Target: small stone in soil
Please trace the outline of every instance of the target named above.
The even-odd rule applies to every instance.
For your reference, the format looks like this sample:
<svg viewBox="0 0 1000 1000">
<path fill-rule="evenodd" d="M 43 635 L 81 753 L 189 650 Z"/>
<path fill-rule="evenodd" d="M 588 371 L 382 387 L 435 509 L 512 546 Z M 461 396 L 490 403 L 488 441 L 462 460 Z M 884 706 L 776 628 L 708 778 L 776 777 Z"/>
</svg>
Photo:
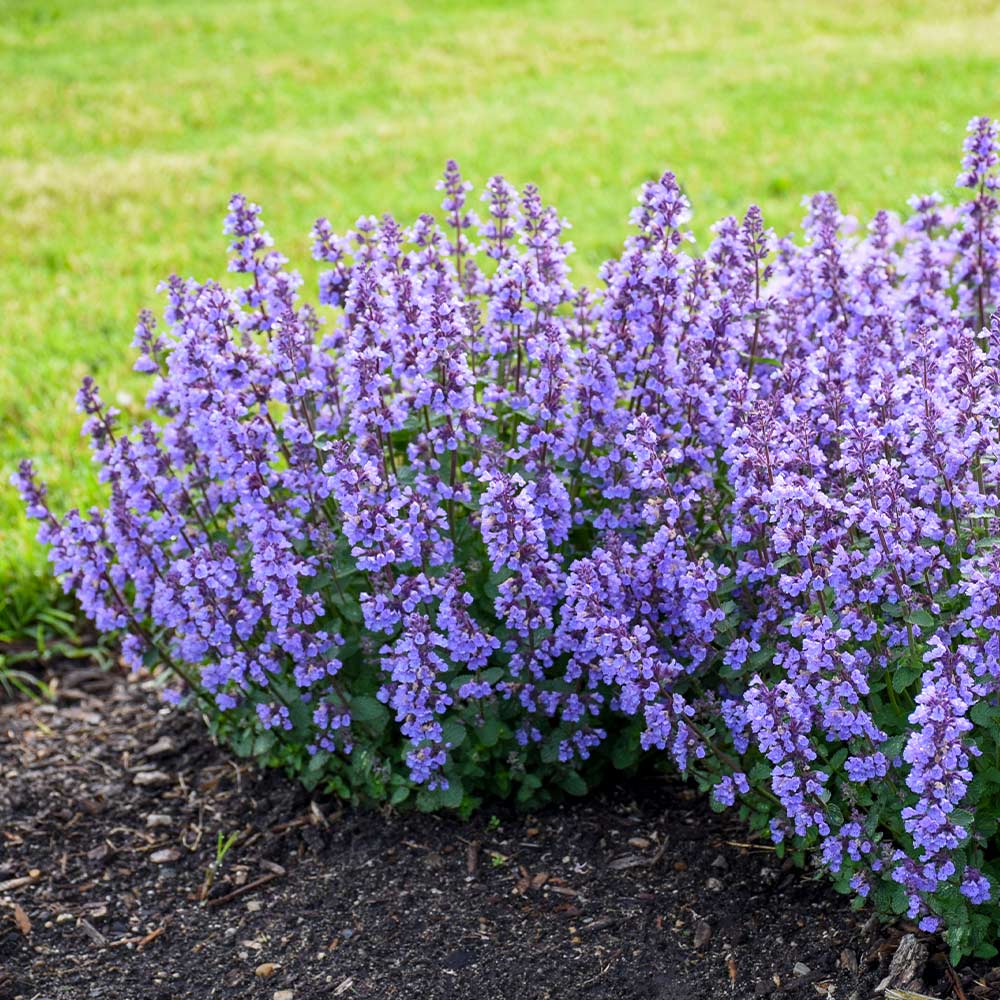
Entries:
<svg viewBox="0 0 1000 1000">
<path fill-rule="evenodd" d="M 170 784 L 172 780 L 170 776 L 161 771 L 151 770 L 153 771 L 142 771 L 136 774 L 133 779 L 133 784 L 142 787 Z"/>
<path fill-rule="evenodd" d="M 294 1000 L 294 994 L 292 990 L 279 990 L 274 992 L 273 996 L 273 1000 Z"/>
<path fill-rule="evenodd" d="M 275 964 L 270 962 L 266 962 L 257 966 L 255 970 L 255 976 L 259 978 L 268 978 L 274 975 L 276 968 Z"/>
<path fill-rule="evenodd" d="M 146 819 L 146 825 L 151 828 L 162 827 L 171 826 L 173 821 L 171 816 L 164 814 L 150 813 Z"/>
<path fill-rule="evenodd" d="M 150 860 L 156 864 L 165 864 L 177 861 L 181 856 L 179 851 L 174 848 L 167 848 L 151 853 Z"/>
<path fill-rule="evenodd" d="M 810 967 L 798 960 L 793 966 L 793 974 L 799 977 L 809 975 L 811 971 Z"/>
<path fill-rule="evenodd" d="M 711 891 L 716 892 L 722 891 L 724 887 L 722 882 L 718 878 L 711 877 L 706 882 L 706 888 Z"/>
<path fill-rule="evenodd" d="M 701 919 L 695 927 L 694 936 L 694 945 L 696 949 L 700 949 L 706 946 L 712 938 L 712 926 L 706 921 Z"/>
</svg>

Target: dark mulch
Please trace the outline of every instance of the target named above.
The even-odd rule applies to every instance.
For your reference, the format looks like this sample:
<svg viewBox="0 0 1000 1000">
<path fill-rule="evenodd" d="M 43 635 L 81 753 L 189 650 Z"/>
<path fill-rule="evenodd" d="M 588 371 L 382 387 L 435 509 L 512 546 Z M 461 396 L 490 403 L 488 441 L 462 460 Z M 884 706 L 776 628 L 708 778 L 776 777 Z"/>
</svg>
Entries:
<svg viewBox="0 0 1000 1000">
<path fill-rule="evenodd" d="M 63 675 L 56 706 L 0 705 L 0 999 L 91 1000 L 395 998 L 735 998 L 768 996 L 791 1000 L 821 997 L 867 1000 L 882 977 L 902 930 L 879 928 L 820 882 L 794 870 L 683 786 L 655 778 L 526 817 L 503 807 L 465 823 L 449 818 L 359 812 L 311 798 L 278 774 L 262 774 L 211 746 L 198 720 L 159 707 L 148 684 L 88 669 Z M 932 940 L 927 989 L 935 996 L 957 996 Z M 199 898 L 220 835 L 241 831 L 206 896 Z M 990 970 L 980 967 L 963 975 L 968 999 L 997 995 Z"/>
</svg>

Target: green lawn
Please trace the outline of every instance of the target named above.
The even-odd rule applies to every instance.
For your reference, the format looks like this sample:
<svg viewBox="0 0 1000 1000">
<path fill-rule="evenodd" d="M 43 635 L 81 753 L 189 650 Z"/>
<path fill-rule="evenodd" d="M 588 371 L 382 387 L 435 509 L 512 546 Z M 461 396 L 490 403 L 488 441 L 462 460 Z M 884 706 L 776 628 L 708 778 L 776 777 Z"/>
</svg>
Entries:
<svg viewBox="0 0 1000 1000">
<path fill-rule="evenodd" d="M 228 194 L 240 189 L 260 202 L 280 245 L 298 262 L 307 257 L 309 225 L 322 213 L 344 228 L 359 214 L 389 210 L 405 218 L 438 204 L 433 185 L 445 158 L 453 155 L 476 184 L 498 170 L 518 184 L 532 179 L 574 224 L 578 274 L 588 277 L 622 239 L 628 210 L 640 182 L 670 166 L 694 198 L 697 230 L 755 200 L 781 232 L 797 226 L 803 193 L 831 188 L 851 212 L 903 206 L 909 193 L 952 186 L 965 122 L 975 113 L 997 114 L 1000 16 L 992 3 L 786 0 L 508 3 L 197 0 L 0 0 L 0 587 L 23 585 L 44 560 L 6 480 L 19 457 L 34 456 L 59 508 L 98 497 L 72 398 L 81 375 L 93 371 L 109 399 L 137 414 L 143 386 L 130 372 L 132 320 L 141 305 L 157 305 L 156 283 L 172 271 L 208 278 L 225 271 L 221 220 Z"/>
</svg>

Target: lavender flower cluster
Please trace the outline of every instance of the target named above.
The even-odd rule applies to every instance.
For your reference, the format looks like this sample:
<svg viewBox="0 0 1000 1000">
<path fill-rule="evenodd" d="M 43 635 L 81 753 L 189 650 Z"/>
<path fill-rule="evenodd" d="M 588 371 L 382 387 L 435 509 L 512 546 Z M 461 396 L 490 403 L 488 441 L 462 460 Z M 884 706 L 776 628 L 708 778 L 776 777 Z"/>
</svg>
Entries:
<svg viewBox="0 0 1000 1000">
<path fill-rule="evenodd" d="M 101 631 L 122 631 L 124 657 L 134 665 L 161 663 L 237 746 L 345 794 L 467 808 L 483 795 L 517 791 L 524 802 L 554 785 L 582 793 L 609 761 L 629 767 L 644 750 L 694 775 L 722 807 L 736 805 L 783 849 L 811 850 L 843 888 L 945 933 L 955 953 L 990 953 L 1000 880 L 996 832 L 1000 801 L 1000 465 L 1000 144 L 995 123 L 980 117 L 970 123 L 955 207 L 936 194 L 911 199 L 906 219 L 882 210 L 864 230 L 826 193 L 807 198 L 803 240 L 777 239 L 756 208 L 717 223 L 706 253 L 694 255 L 689 203 L 672 173 L 644 186 L 622 254 L 602 267 L 598 293 L 570 283 L 565 223 L 530 184 L 519 193 L 499 176 L 487 183 L 478 215 L 455 163 L 443 173 L 443 220 L 362 217 L 345 237 L 319 219 L 311 235 L 320 265 L 319 310 L 300 301 L 301 279 L 273 247 L 257 206 L 235 195 L 225 225 L 239 288 L 170 278 L 163 327 L 144 311 L 136 329 L 137 369 L 151 375 L 150 420 L 128 432 L 88 379 L 78 399 L 111 498 L 106 509 L 54 517 L 29 462 L 15 476 L 60 576 Z"/>
</svg>

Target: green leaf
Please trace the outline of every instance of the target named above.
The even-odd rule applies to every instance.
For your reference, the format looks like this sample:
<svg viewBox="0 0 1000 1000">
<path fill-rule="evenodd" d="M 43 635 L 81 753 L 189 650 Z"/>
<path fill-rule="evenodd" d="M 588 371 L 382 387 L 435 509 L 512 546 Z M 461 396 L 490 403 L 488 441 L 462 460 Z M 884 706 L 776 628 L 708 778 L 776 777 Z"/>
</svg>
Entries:
<svg viewBox="0 0 1000 1000">
<path fill-rule="evenodd" d="M 324 751 L 321 751 L 311 757 L 307 765 L 300 775 L 299 779 L 304 788 L 308 791 L 315 789 L 321 779 L 330 755 Z"/>
<path fill-rule="evenodd" d="M 361 625 L 363 622 L 363 613 L 358 603 L 351 600 L 343 602 L 338 602 L 337 609 L 347 621 L 355 625 Z"/>
<path fill-rule="evenodd" d="M 997 947 L 988 940 L 979 940 L 972 953 L 975 957 L 988 959 L 995 957 L 998 953 Z"/>
<path fill-rule="evenodd" d="M 954 809 L 950 815 L 950 819 L 955 823 L 967 830 L 970 830 L 975 821 L 975 816 L 969 811 L 962 809 Z"/>
<path fill-rule="evenodd" d="M 465 740 L 467 731 L 465 725 L 460 721 L 453 719 L 448 719 L 442 726 L 442 736 L 445 744 L 450 744 L 451 748 L 458 748 Z"/>
<path fill-rule="evenodd" d="M 776 653 L 776 647 L 768 645 L 763 647 L 749 656 L 748 661 L 749 665 L 755 670 L 771 664 Z"/>
<path fill-rule="evenodd" d="M 892 675 L 892 687 L 897 692 L 903 692 L 922 672 L 922 667 L 906 664 L 898 664 L 893 668 Z"/>
<path fill-rule="evenodd" d="M 389 713 L 386 707 L 374 697 L 362 695 L 351 698 L 350 707 L 350 712 L 353 719 L 359 722 L 369 724 L 380 733 L 389 720 Z"/>
<path fill-rule="evenodd" d="M 559 779 L 558 786 L 571 795 L 576 796 L 585 796 L 589 790 L 586 782 L 578 772 L 574 771 L 568 771 Z"/>
<path fill-rule="evenodd" d="M 457 809 L 461 806 L 464 795 L 464 789 L 461 781 L 455 778 L 449 778 L 449 786 L 445 789 L 439 789 L 437 793 L 440 797 L 441 805 L 446 808 Z"/>
<path fill-rule="evenodd" d="M 487 717 L 482 724 L 476 729 L 476 733 L 480 742 L 484 747 L 491 748 L 495 746 L 500 738 L 501 730 L 501 726 L 499 720 L 495 717 Z"/>
<path fill-rule="evenodd" d="M 255 737 L 255 731 L 248 727 L 240 730 L 232 737 L 230 745 L 235 753 L 241 757 L 246 757 L 250 755 L 253 748 Z"/>
<path fill-rule="evenodd" d="M 980 700 L 973 705 L 969 713 L 969 717 L 975 725 L 983 727 L 989 727 L 997 713 L 997 708 L 988 704 L 986 701 Z"/>
<path fill-rule="evenodd" d="M 927 611 L 923 609 L 919 609 L 906 616 L 906 622 L 923 628 L 933 628 L 937 624 L 935 618 Z"/>
<path fill-rule="evenodd" d="M 638 761 L 640 753 L 640 747 L 637 739 L 622 739 L 615 747 L 612 754 L 612 763 L 615 768 L 619 770 L 625 770 L 631 767 Z"/>
<path fill-rule="evenodd" d="M 540 756 L 543 763 L 551 764 L 559 761 L 560 741 L 558 734 L 554 734 L 545 740 L 540 749 Z"/>
</svg>

